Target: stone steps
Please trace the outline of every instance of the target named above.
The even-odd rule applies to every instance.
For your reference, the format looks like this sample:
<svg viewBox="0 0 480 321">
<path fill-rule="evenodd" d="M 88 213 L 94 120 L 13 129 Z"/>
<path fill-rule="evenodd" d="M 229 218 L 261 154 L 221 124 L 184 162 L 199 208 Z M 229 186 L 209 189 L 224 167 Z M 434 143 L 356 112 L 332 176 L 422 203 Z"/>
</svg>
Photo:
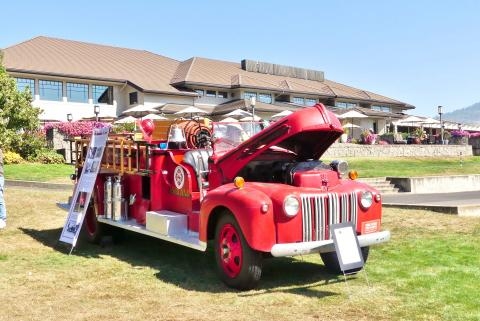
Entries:
<svg viewBox="0 0 480 321">
<path fill-rule="evenodd" d="M 398 193 L 399 191 L 400 190 L 391 183 L 384 177 L 377 177 L 375 178 L 362 178 L 358 180 L 362 182 L 363 182 L 373 187 L 379 191 L 383 194 L 391 194 Z"/>
</svg>

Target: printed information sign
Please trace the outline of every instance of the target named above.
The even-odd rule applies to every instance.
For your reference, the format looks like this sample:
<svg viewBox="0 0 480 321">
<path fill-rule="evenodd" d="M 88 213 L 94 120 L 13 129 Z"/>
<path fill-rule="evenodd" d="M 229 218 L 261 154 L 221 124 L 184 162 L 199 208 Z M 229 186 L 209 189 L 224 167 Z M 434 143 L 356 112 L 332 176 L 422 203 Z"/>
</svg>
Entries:
<svg viewBox="0 0 480 321">
<path fill-rule="evenodd" d="M 331 226 L 332 234 L 337 256 L 339 260 L 340 268 L 343 271 L 354 269 L 362 268 L 364 264 L 363 258 L 353 223 L 346 222 L 348 223 L 332 224 Z"/>
<path fill-rule="evenodd" d="M 71 244 L 73 248 L 76 244 L 86 212 L 88 208 L 92 193 L 101 163 L 109 131 L 109 127 L 103 127 L 94 129 L 85 160 L 82 172 L 75 189 L 70 206 L 68 215 L 60 237 L 60 241 Z"/>
</svg>

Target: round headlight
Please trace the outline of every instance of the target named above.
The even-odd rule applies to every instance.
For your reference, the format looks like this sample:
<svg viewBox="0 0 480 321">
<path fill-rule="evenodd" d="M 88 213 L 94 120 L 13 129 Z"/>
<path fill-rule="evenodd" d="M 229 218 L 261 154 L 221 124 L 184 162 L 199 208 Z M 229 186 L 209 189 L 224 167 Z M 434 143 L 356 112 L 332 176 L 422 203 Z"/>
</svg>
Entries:
<svg viewBox="0 0 480 321">
<path fill-rule="evenodd" d="M 284 211 L 287 216 L 292 217 L 298 214 L 300 208 L 300 204 L 299 199 L 292 195 L 290 195 L 286 197 L 284 201 L 283 206 Z"/>
<path fill-rule="evenodd" d="M 365 209 L 367 209 L 372 205 L 373 201 L 373 195 L 370 191 L 366 191 L 361 194 L 360 205 Z"/>
<path fill-rule="evenodd" d="M 330 166 L 341 175 L 343 176 L 344 175 L 348 172 L 348 164 L 346 161 L 340 160 L 335 160 L 331 162 Z"/>
</svg>

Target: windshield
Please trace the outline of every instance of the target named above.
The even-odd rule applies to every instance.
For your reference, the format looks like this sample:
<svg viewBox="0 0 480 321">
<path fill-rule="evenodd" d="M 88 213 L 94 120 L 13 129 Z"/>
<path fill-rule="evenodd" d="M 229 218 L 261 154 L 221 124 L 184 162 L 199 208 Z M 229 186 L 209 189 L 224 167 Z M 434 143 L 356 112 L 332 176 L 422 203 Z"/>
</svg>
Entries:
<svg viewBox="0 0 480 321">
<path fill-rule="evenodd" d="M 222 154 L 227 152 L 235 148 L 242 143 L 248 139 L 252 136 L 261 131 L 267 124 L 259 122 L 217 122 L 213 124 L 213 149 L 216 154 Z"/>
</svg>

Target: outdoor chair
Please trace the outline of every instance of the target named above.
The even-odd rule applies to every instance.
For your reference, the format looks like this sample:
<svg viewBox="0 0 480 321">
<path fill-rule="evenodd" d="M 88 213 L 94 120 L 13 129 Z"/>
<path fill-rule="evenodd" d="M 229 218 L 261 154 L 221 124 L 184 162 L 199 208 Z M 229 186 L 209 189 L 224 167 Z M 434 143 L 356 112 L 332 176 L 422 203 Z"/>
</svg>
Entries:
<svg viewBox="0 0 480 321">
<path fill-rule="evenodd" d="M 395 133 L 394 136 L 394 144 L 407 144 L 407 140 L 405 139 L 403 139 L 402 135 L 399 133 Z"/>
</svg>

